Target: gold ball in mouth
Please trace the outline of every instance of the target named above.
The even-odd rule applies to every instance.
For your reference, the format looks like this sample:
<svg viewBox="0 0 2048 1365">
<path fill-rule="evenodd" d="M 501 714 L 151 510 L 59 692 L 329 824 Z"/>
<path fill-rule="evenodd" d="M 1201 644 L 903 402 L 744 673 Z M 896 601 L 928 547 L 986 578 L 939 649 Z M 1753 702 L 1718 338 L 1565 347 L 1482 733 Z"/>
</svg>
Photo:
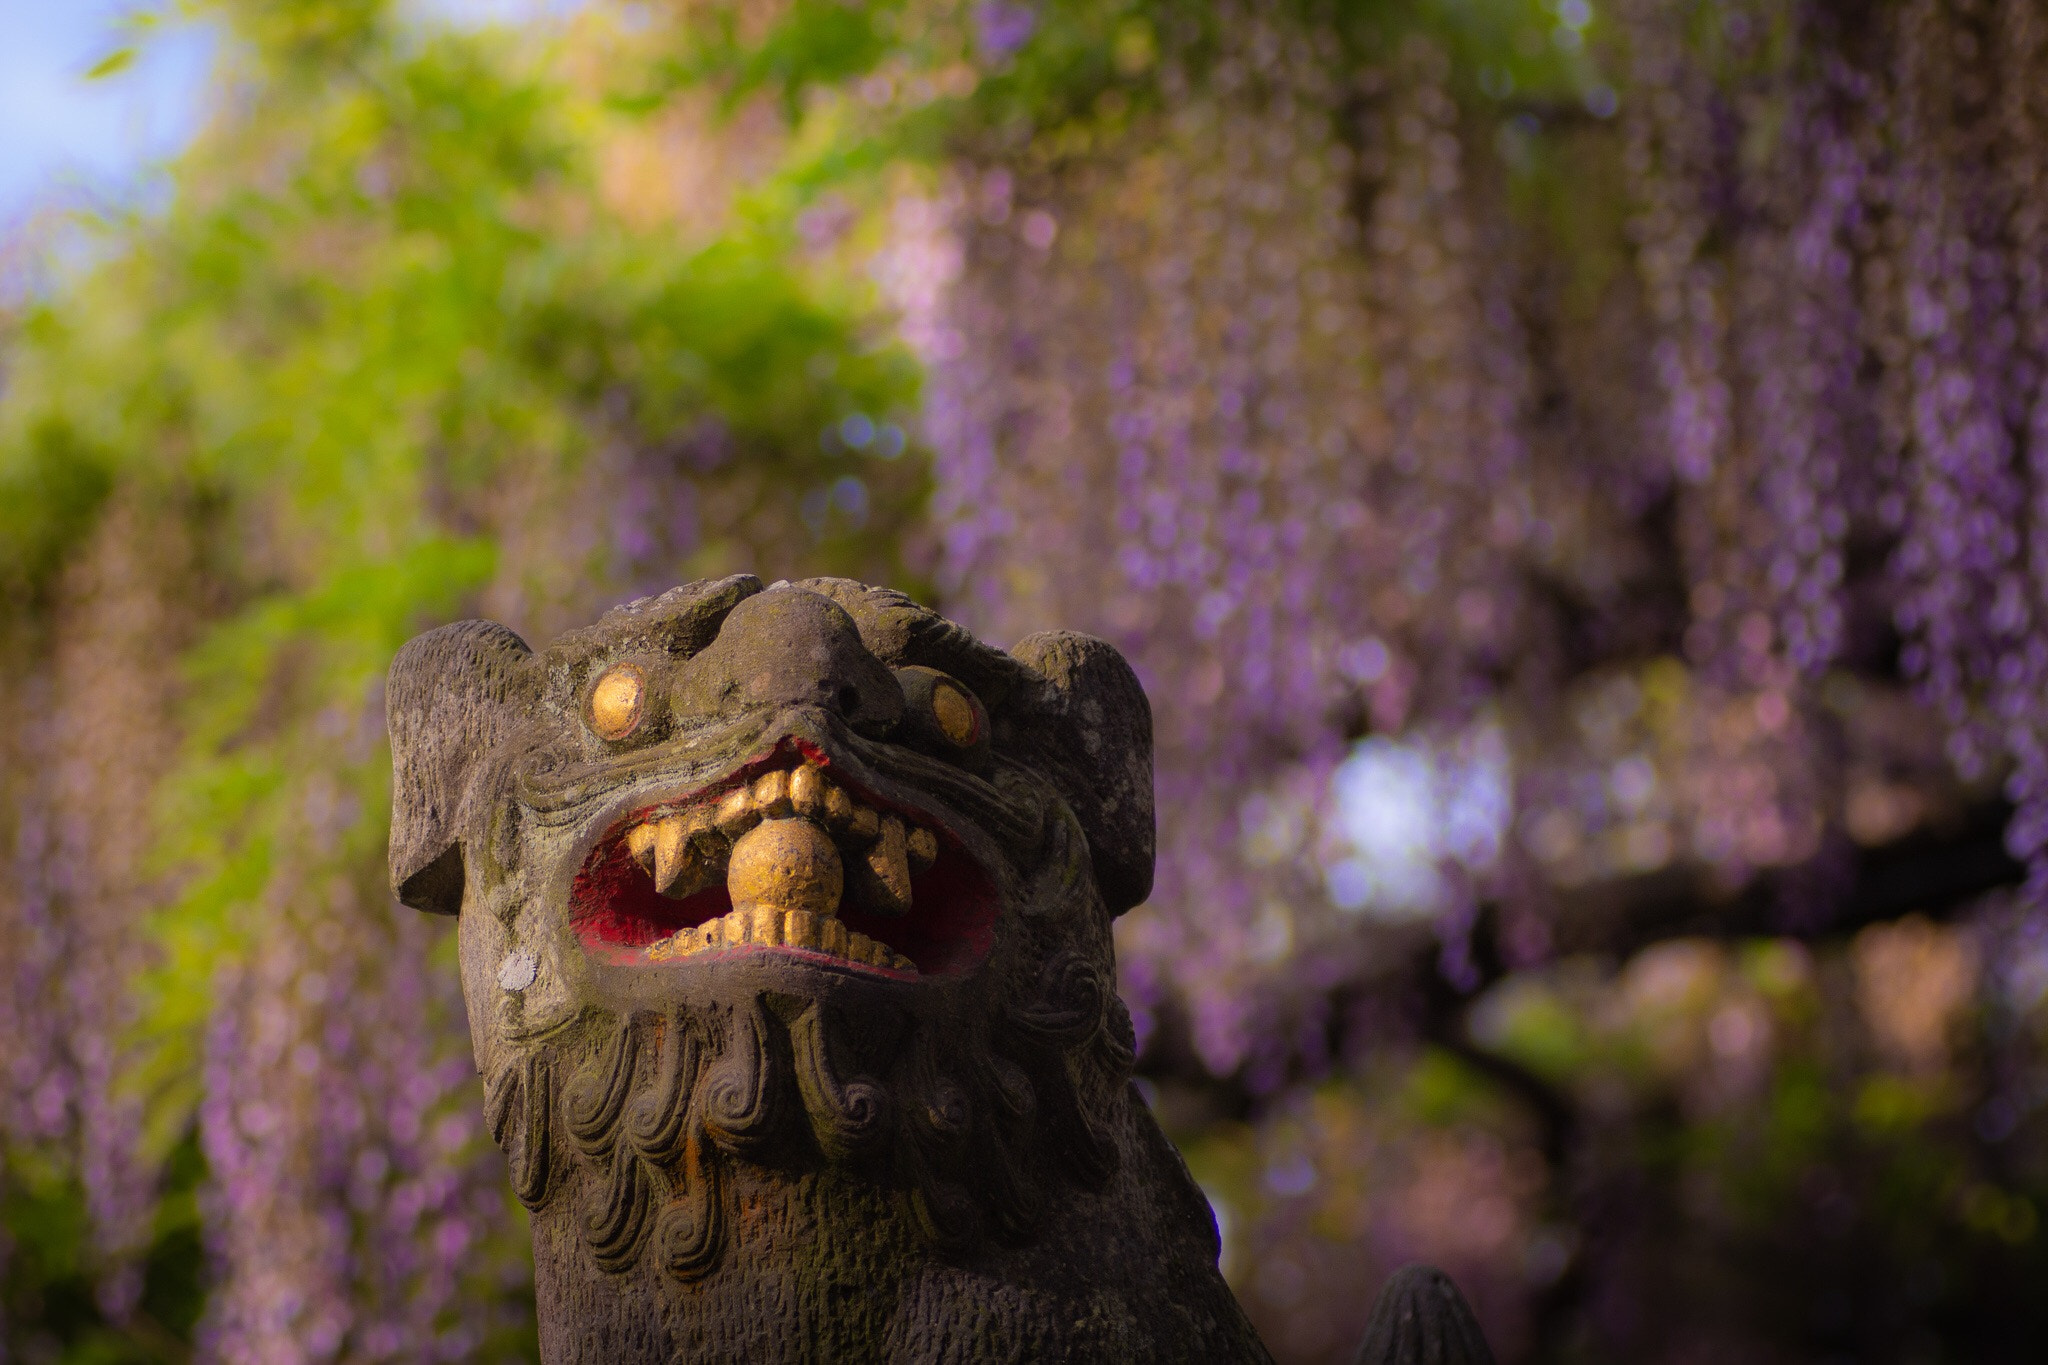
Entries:
<svg viewBox="0 0 2048 1365">
<path fill-rule="evenodd" d="M 974 704 L 961 689 L 946 679 L 934 682 L 931 695 L 931 708 L 941 733 L 954 745 L 964 748 L 974 745 L 979 733 L 979 724 Z"/>
<path fill-rule="evenodd" d="M 646 690 L 645 676 L 640 668 L 632 664 L 617 664 L 606 671 L 591 690 L 589 705 L 590 722 L 594 731 L 603 738 L 613 740 L 624 738 L 636 728 L 642 715 Z"/>
<path fill-rule="evenodd" d="M 764 820 L 741 837 L 732 847 L 726 885 L 736 910 L 757 907 L 806 911 L 819 916 L 832 915 L 839 906 L 845 880 L 840 856 L 827 832 L 803 817 Z"/>
</svg>

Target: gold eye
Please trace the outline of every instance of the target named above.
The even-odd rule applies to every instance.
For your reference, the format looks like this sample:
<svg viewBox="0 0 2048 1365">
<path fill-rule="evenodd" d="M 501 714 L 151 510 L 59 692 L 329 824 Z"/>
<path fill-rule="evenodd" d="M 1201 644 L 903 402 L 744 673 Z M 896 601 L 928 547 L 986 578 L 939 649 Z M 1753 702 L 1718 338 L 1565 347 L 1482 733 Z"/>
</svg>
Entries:
<svg viewBox="0 0 2048 1365">
<path fill-rule="evenodd" d="M 933 714 L 940 731 L 950 743 L 962 748 L 971 747 L 979 739 L 980 724 L 975 705 L 963 690 L 949 680 L 939 679 L 933 683 L 930 701 Z"/>
<path fill-rule="evenodd" d="M 592 729 L 603 738 L 610 740 L 622 739 L 632 733 L 641 720 L 646 692 L 645 674 L 635 664 L 624 663 L 613 666 L 602 675 L 590 692 L 589 716 Z"/>
</svg>

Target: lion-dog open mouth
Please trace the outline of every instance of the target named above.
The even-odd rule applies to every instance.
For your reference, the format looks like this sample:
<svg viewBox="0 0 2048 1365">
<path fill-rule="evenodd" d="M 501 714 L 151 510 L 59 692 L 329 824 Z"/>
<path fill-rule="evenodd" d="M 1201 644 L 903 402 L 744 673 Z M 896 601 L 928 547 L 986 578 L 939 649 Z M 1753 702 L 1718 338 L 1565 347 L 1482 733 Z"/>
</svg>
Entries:
<svg viewBox="0 0 2048 1365">
<path fill-rule="evenodd" d="M 816 746 L 790 742 L 720 781 L 638 808 L 608 828 L 574 876 L 569 918 L 587 953 L 614 964 L 659 963 L 729 952 L 769 952 L 899 979 L 966 970 L 986 957 L 999 907 L 991 877 L 946 823 L 922 811 L 889 802 L 865 790 Z"/>
</svg>

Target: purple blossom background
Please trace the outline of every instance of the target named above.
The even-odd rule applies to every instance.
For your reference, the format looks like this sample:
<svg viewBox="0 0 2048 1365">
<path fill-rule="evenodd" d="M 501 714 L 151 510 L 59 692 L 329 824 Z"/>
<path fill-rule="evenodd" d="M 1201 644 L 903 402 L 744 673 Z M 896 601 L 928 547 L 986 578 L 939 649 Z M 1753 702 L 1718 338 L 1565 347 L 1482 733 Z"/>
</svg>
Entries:
<svg viewBox="0 0 2048 1365">
<path fill-rule="evenodd" d="M 1470 1291 L 1504 1360 L 2020 1360 L 2038 1339 L 2048 1155 L 2048 12 L 2027 0 L 1908 0 L 1879 4 L 1568 2 L 1503 9 L 1521 28 L 1489 46 L 1456 22 L 1234 4 L 1107 11 L 1051 3 L 920 6 L 876 71 L 720 122 L 692 113 L 617 135 L 587 193 L 679 255 L 784 146 L 775 118 L 829 117 L 876 139 L 936 108 L 955 120 L 942 154 L 806 200 L 781 251 L 883 306 L 854 347 L 783 366 L 817 385 L 902 341 L 924 367 L 917 414 L 841 406 L 771 440 L 707 408 L 664 333 L 619 364 L 548 315 L 570 401 L 536 416 L 523 375 L 476 378 L 482 437 L 411 414 L 428 452 L 382 509 L 495 547 L 461 605 L 543 639 L 630 595 L 710 572 L 828 568 L 899 577 L 996 642 L 1052 626 L 1097 632 L 1127 652 L 1156 707 L 1161 864 L 1153 898 L 1118 923 L 1121 983 L 1142 1043 L 1141 1086 L 1219 1211 L 1227 1272 L 1281 1360 L 1348 1360 L 1374 1286 L 1406 1258 L 1440 1262 Z M 203 1308 L 178 1352 L 224 1362 L 514 1360 L 532 1352 L 522 1225 L 483 1130 L 446 927 L 393 906 L 382 878 L 381 655 L 329 690 L 303 684 L 293 632 L 254 669 L 203 671 L 209 627 L 304 572 L 299 541 L 328 515 L 275 499 L 220 530 L 202 493 L 132 477 L 113 491 L 33 612 L 4 618 L 0 921 L 0 1198 L 75 1191 L 92 1330 L 161 1345 L 152 1297 L 185 1199 Z M 0 1361 L 50 1356 L 49 1250 L 0 1219 Z M 141 1027 L 173 978 L 197 1054 L 180 1069 Z M 211 845 L 179 842 L 243 784 L 262 785 L 259 817 Z M 192 691 L 242 680 L 252 693 L 230 734 L 193 729 Z M 1017 117 L 1035 79 L 1092 42 L 1054 117 Z M 467 439 L 504 461 L 474 484 L 434 462 Z M 651 21 L 621 43 L 687 42 Z"/>
</svg>

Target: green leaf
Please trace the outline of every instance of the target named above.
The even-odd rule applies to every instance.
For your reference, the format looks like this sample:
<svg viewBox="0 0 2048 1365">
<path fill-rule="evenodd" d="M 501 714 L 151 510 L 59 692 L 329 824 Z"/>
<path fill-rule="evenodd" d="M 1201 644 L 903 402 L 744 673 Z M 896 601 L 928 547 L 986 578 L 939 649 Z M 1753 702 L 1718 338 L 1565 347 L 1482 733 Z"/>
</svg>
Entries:
<svg viewBox="0 0 2048 1365">
<path fill-rule="evenodd" d="M 136 47 L 126 46 L 112 50 L 85 73 L 85 79 L 98 80 L 117 73 L 132 65 L 138 55 Z"/>
</svg>

